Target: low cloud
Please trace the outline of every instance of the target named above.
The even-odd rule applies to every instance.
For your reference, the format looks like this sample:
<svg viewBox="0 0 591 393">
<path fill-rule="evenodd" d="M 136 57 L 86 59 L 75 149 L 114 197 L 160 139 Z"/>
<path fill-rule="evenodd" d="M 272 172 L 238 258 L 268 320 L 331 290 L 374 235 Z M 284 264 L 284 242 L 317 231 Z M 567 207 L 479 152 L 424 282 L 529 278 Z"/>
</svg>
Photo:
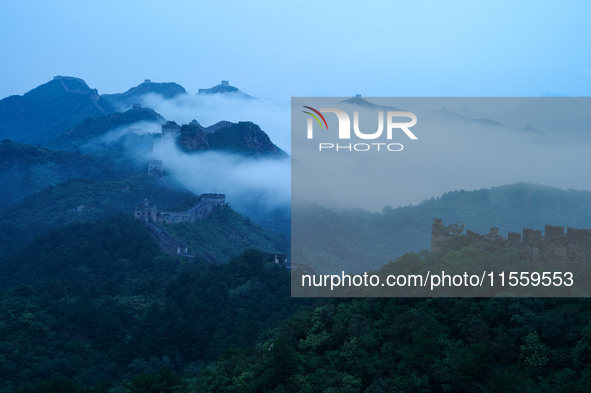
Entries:
<svg viewBox="0 0 591 393">
<path fill-rule="evenodd" d="M 110 131 L 106 134 L 94 140 L 95 143 L 110 143 L 115 141 L 127 134 L 135 134 L 139 135 L 152 134 L 156 134 L 161 132 L 161 125 L 158 123 L 146 121 L 141 121 L 134 123 L 125 125 L 117 128 Z"/>
<path fill-rule="evenodd" d="M 172 139 L 167 139 L 157 144 L 153 155 L 154 159 L 162 160 L 164 169 L 174 181 L 197 194 L 213 192 L 226 194 L 226 200 L 234 207 L 244 206 L 244 201 L 252 199 L 253 194 L 259 198 L 263 198 L 264 206 L 270 209 L 289 206 L 291 195 L 290 158 L 281 159 L 247 158 L 237 155 L 214 151 L 210 151 L 195 153 L 188 153 L 180 151 Z"/>
</svg>

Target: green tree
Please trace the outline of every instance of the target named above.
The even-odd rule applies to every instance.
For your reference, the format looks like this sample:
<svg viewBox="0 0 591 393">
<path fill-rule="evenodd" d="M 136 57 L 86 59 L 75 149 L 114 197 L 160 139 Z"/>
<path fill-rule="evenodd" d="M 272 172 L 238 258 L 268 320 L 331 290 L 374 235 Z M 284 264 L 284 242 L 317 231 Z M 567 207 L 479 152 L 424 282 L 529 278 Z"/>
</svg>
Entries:
<svg viewBox="0 0 591 393">
<path fill-rule="evenodd" d="M 548 355 L 549 351 L 547 345 L 541 342 L 537 332 L 532 332 L 525 337 L 524 344 L 520 346 L 520 356 L 523 360 L 524 365 L 536 370 L 536 371 L 544 367 L 548 363 L 549 359 Z"/>
<path fill-rule="evenodd" d="M 157 375 L 143 373 L 132 381 L 126 385 L 126 393 L 173 393 L 178 391 L 182 383 L 181 378 L 165 367 Z"/>
<path fill-rule="evenodd" d="M 30 385 L 18 390 L 17 393 L 82 393 L 86 392 L 85 390 L 72 380 L 69 378 L 61 376 L 54 378 L 50 379 L 39 382 L 33 385 Z"/>
</svg>

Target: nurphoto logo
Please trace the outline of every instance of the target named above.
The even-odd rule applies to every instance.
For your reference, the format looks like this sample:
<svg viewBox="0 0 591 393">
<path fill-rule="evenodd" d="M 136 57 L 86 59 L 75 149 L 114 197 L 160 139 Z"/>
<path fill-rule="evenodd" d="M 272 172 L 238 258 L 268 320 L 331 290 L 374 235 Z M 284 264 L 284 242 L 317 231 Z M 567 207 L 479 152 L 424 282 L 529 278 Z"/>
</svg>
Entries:
<svg viewBox="0 0 591 393">
<path fill-rule="evenodd" d="M 310 111 L 302 111 L 312 117 L 307 120 L 307 139 L 314 139 L 314 119 L 317 122 L 321 130 L 325 128 L 328 132 L 328 124 L 322 113 L 333 113 L 337 116 L 338 122 L 338 139 L 351 139 L 351 121 L 349 116 L 344 110 L 335 108 L 321 108 L 320 111 L 308 106 L 302 106 Z M 412 140 L 418 139 L 415 135 L 409 128 L 413 126 L 417 123 L 417 119 L 416 115 L 410 112 L 400 111 L 386 111 L 386 140 L 392 140 L 393 130 L 400 129 Z M 342 145 L 331 143 L 319 143 L 319 151 L 332 149 L 354 151 L 367 151 L 371 150 L 373 145 L 379 152 L 381 146 L 385 145 L 387 150 L 392 151 L 402 151 L 403 145 L 399 143 L 362 143 Z M 355 134 L 359 139 L 368 140 L 375 140 L 382 136 L 384 129 L 384 111 L 378 111 L 378 130 L 372 133 L 362 133 L 359 126 L 359 111 L 353 111 L 353 130 Z M 404 122 L 395 121 L 394 118 L 410 118 L 410 121 Z"/>
</svg>

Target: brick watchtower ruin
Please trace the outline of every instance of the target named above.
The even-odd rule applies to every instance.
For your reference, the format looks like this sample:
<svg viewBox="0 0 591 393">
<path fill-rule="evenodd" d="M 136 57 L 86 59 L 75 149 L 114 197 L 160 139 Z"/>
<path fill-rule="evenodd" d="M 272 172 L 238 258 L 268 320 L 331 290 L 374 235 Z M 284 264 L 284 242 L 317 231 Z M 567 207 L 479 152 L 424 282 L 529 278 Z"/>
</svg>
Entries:
<svg viewBox="0 0 591 393">
<path fill-rule="evenodd" d="M 136 219 L 142 220 L 147 223 L 152 222 L 157 222 L 157 211 L 156 206 L 146 199 L 144 201 L 138 204 L 135 209 L 134 215 Z"/>
<path fill-rule="evenodd" d="M 180 134 L 181 131 L 181 127 L 174 121 L 167 121 L 167 123 L 162 125 L 162 134 L 164 137 L 169 136 L 175 137 Z"/>
</svg>

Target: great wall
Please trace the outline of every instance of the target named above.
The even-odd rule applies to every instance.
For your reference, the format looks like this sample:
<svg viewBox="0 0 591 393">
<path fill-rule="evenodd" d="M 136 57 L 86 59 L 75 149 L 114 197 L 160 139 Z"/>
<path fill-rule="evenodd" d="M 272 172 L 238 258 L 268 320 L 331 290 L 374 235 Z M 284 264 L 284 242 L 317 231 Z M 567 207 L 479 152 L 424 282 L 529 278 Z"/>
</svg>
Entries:
<svg viewBox="0 0 591 393">
<path fill-rule="evenodd" d="M 225 194 L 207 193 L 199 196 L 199 202 L 187 210 L 181 211 L 168 211 L 164 210 L 158 211 L 156 206 L 147 199 L 137 205 L 134 212 L 134 218 L 143 221 L 146 227 L 162 251 L 170 255 L 176 255 L 191 259 L 198 255 L 212 263 L 217 264 L 221 263 L 215 256 L 206 251 L 198 251 L 194 254 L 188 253 L 188 245 L 175 238 L 163 227 L 159 223 L 175 224 L 180 223 L 196 223 L 208 218 L 214 211 L 225 208 Z M 161 186 L 171 189 L 178 189 L 170 184 L 164 175 L 162 160 L 149 160 L 148 165 L 148 176 L 154 177 Z M 181 127 L 171 120 L 162 125 L 162 137 L 176 137 L 180 132 Z M 265 257 L 278 264 L 287 265 L 287 256 L 283 254 L 262 252 Z M 218 129 L 226 127 L 226 122 L 221 121 L 207 129 L 217 128 L 213 132 Z"/>
<path fill-rule="evenodd" d="M 165 228 L 160 225 L 159 222 L 174 223 L 186 222 L 193 223 L 200 221 L 207 217 L 215 210 L 223 207 L 225 203 L 225 194 L 203 194 L 200 201 L 193 207 L 185 211 L 176 212 L 166 211 L 158 211 L 156 206 L 146 199 L 136 206 L 134 214 L 135 218 L 144 222 L 149 232 L 153 236 L 163 252 L 172 255 L 177 255 L 191 259 L 198 255 L 213 263 L 218 264 L 220 263 L 213 255 L 207 252 L 197 252 L 193 254 L 188 253 L 188 248 L 186 243 L 180 241 L 168 233 Z"/>
<path fill-rule="evenodd" d="M 466 236 L 471 244 L 482 242 L 486 244 L 494 251 L 514 247 L 519 251 L 521 260 L 537 265 L 550 267 L 559 269 L 566 266 L 573 268 L 581 268 L 588 264 L 589 252 L 591 248 L 591 229 L 567 228 L 565 234 L 565 228 L 560 226 L 545 225 L 544 236 L 541 230 L 523 228 L 523 234 L 516 232 L 508 232 L 507 238 L 501 237 L 498 227 L 492 227 L 488 234 L 482 235 L 471 230 L 466 230 Z M 431 246 L 431 252 L 441 251 L 444 243 L 453 236 L 444 229 L 442 219 L 435 219 L 432 227 Z"/>
</svg>

